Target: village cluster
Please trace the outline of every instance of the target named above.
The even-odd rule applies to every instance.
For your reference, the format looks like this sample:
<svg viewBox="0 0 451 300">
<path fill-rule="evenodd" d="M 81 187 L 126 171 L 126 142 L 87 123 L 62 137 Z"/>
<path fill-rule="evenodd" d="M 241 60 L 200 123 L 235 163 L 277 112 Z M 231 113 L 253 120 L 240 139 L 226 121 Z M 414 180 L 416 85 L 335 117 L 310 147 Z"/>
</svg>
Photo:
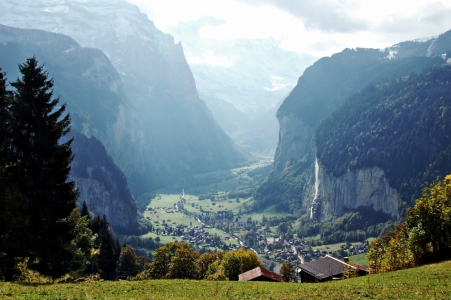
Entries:
<svg viewBox="0 0 451 300">
<path fill-rule="evenodd" d="M 348 256 L 365 253 L 367 250 L 367 243 L 342 244 L 338 250 L 330 250 L 328 246 L 312 247 L 311 241 L 299 238 L 286 238 L 284 234 L 272 234 L 264 231 L 265 225 L 257 222 L 253 225 L 260 230 L 256 236 L 258 248 L 246 244 L 245 240 L 234 234 L 229 234 L 225 232 L 221 235 L 209 233 L 209 229 L 214 227 L 204 223 L 199 219 L 197 219 L 200 225 L 191 225 L 172 223 L 170 215 L 179 211 L 178 207 L 169 208 L 165 207 L 156 207 L 147 209 L 154 217 L 146 217 L 155 224 L 160 226 L 152 228 L 153 233 L 163 236 L 171 236 L 178 240 L 188 242 L 202 252 L 210 250 L 234 250 L 243 247 L 252 250 L 257 253 L 268 268 L 273 262 L 280 263 L 290 263 L 294 265 L 303 264 L 323 258 L 327 256 L 341 259 Z M 238 222 L 239 229 L 245 229 L 246 222 Z M 157 215 L 162 212 L 169 215 L 164 220 Z"/>
</svg>

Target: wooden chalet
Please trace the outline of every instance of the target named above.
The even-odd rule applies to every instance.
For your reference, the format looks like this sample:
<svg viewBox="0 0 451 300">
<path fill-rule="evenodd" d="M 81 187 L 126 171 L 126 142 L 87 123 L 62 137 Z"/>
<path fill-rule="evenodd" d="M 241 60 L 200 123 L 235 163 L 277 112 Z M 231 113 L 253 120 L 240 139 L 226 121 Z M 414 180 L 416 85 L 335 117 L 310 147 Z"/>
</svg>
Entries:
<svg viewBox="0 0 451 300">
<path fill-rule="evenodd" d="M 277 274 L 266 269 L 262 267 L 257 267 L 253 269 L 248 271 L 241 274 L 239 274 L 239 281 L 264 281 L 279 282 L 283 282 L 283 279 Z"/>
<path fill-rule="evenodd" d="M 331 280 L 336 279 L 341 279 L 343 275 L 343 272 L 350 270 L 350 269 L 357 270 L 359 276 L 368 274 L 368 272 L 363 268 L 358 267 L 345 262 L 341 260 L 328 255 L 324 257 L 319 259 L 299 266 L 298 271 L 300 275 L 302 283 L 309 282 L 322 282 Z"/>
</svg>

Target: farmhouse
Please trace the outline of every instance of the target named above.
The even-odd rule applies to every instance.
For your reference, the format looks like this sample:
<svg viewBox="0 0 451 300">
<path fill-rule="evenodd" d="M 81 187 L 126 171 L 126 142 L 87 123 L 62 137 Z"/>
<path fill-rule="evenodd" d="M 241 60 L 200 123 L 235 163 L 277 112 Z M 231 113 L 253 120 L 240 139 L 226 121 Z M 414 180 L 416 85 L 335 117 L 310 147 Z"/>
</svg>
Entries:
<svg viewBox="0 0 451 300">
<path fill-rule="evenodd" d="M 239 274 L 239 281 L 266 281 L 279 282 L 283 282 L 283 280 L 279 275 L 264 268 L 260 267 L 257 267 L 253 269 L 248 271 L 241 274 Z"/>
<path fill-rule="evenodd" d="M 324 257 L 319 259 L 299 266 L 299 273 L 301 278 L 301 282 L 320 282 L 343 278 L 342 277 L 344 272 L 348 270 L 356 270 L 359 275 L 366 275 L 367 271 L 362 268 L 359 268 L 333 257 L 327 255 Z"/>
</svg>

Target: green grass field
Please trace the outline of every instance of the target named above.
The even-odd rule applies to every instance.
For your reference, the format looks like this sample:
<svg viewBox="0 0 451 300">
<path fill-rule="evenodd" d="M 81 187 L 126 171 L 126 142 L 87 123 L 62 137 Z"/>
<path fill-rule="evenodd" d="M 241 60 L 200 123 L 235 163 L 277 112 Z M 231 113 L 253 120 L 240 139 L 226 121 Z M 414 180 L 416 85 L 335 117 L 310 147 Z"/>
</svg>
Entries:
<svg viewBox="0 0 451 300">
<path fill-rule="evenodd" d="M 366 258 L 365 254 L 357 254 L 359 255 L 354 255 L 349 257 L 349 261 L 356 264 L 363 266 L 368 266 L 368 262 Z"/>
<path fill-rule="evenodd" d="M 186 194 L 185 197 L 186 203 L 184 206 L 187 211 L 191 213 L 195 213 L 199 215 L 203 212 L 210 212 L 215 213 L 219 211 L 232 211 L 236 215 L 241 212 L 239 219 L 240 222 L 245 222 L 250 216 L 252 220 L 262 221 L 262 217 L 278 217 L 285 215 L 282 213 L 276 212 L 273 206 L 270 207 L 261 212 L 248 214 L 244 213 L 247 207 L 250 207 L 253 203 L 253 198 L 248 198 L 244 199 L 240 198 L 239 203 L 234 199 L 208 200 L 210 199 L 199 200 L 199 196 Z M 163 228 L 163 220 L 170 225 L 182 224 L 188 226 L 201 224 L 193 217 L 191 217 L 180 212 L 175 212 L 167 213 L 163 208 L 174 208 L 174 206 L 180 199 L 180 195 L 172 194 L 158 194 L 158 196 L 154 197 L 146 207 L 154 210 L 151 211 L 145 210 L 143 214 L 145 218 L 149 218 L 154 227 L 159 228 Z"/>
<path fill-rule="evenodd" d="M 313 284 L 291 283 L 235 282 L 224 282 L 177 280 L 121 281 L 68 284 L 48 284 L 34 285 L 0 282 L 0 298 L 9 299 L 343 299 L 451 299 L 451 260 L 443 263 L 424 266 L 407 270 L 330 282 Z"/>
</svg>

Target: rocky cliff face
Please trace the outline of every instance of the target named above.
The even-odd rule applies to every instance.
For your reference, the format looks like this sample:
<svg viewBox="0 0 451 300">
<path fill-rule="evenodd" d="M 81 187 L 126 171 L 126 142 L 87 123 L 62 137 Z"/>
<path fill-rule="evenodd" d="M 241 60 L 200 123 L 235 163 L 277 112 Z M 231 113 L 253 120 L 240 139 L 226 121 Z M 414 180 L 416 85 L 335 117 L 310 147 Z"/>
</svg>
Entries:
<svg viewBox="0 0 451 300">
<path fill-rule="evenodd" d="M 328 174 L 319 161 L 318 166 L 317 185 L 318 189 L 309 207 L 312 218 L 322 219 L 335 216 L 340 216 L 349 211 L 363 207 L 372 206 L 375 211 L 380 211 L 388 214 L 394 219 L 399 219 L 399 214 L 398 209 L 400 202 L 400 198 L 397 192 L 389 183 L 382 169 L 376 167 L 369 169 L 362 169 L 352 172 L 348 172 L 341 176 L 335 178 L 332 174 Z"/>
<path fill-rule="evenodd" d="M 114 228 L 118 232 L 133 232 L 137 227 L 137 208 L 135 200 L 131 194 L 125 176 L 122 172 L 114 163 L 102 144 L 95 137 L 88 138 L 83 135 L 73 132 L 74 136 L 74 140 L 72 147 L 75 158 L 72 164 L 71 172 L 71 176 L 75 181 L 80 193 L 78 203 L 85 201 L 90 211 L 97 215 L 106 215 L 108 221 Z"/>
<path fill-rule="evenodd" d="M 289 166 L 301 160 L 306 156 L 312 148 L 313 138 L 313 128 L 304 121 L 293 114 L 288 114 L 290 115 L 280 117 L 279 120 L 280 127 L 279 134 L 279 143 L 275 154 L 274 173 L 278 173 L 280 172 Z"/>
</svg>

